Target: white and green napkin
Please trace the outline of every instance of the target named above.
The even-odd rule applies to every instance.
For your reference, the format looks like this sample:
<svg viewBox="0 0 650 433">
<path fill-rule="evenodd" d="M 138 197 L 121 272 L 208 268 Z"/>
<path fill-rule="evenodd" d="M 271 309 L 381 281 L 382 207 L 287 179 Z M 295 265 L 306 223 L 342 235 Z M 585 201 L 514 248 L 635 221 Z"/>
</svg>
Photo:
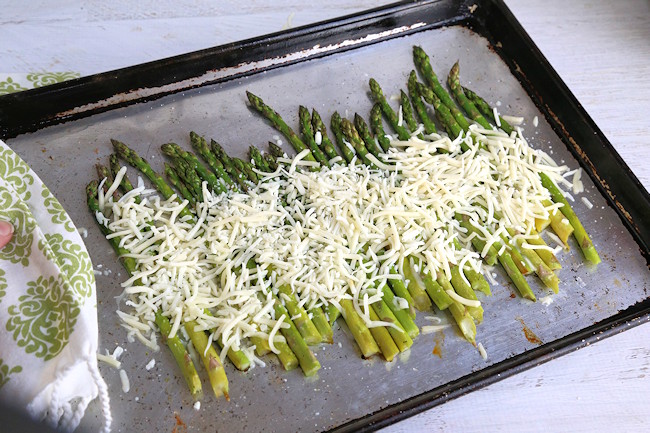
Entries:
<svg viewBox="0 0 650 433">
<path fill-rule="evenodd" d="M 0 402 L 28 411 L 32 417 L 65 431 L 72 431 L 77 427 L 90 401 L 99 396 L 105 420 L 105 431 L 110 428 L 110 412 L 106 386 L 98 371 L 96 355 L 98 343 L 97 306 L 93 268 L 81 237 L 70 219 L 58 201 L 25 162 L 0 140 L 0 220 L 10 221 L 14 227 L 13 239 L 0 251 Z"/>
</svg>

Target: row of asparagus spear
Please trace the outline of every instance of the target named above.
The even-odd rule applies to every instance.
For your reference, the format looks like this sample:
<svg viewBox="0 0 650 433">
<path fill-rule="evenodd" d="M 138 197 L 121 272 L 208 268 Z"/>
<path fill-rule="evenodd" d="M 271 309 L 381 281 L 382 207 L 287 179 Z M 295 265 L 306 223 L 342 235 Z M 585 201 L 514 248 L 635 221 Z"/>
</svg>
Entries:
<svg viewBox="0 0 650 433">
<path fill-rule="evenodd" d="M 421 124 L 425 134 L 435 133 L 440 125 L 451 138 L 470 133 L 470 121 L 488 129 L 498 126 L 509 135 L 515 129 L 502 118 L 495 119 L 493 110 L 483 98 L 460 84 L 458 62 L 451 68 L 447 82 L 450 93 L 444 88 L 433 71 L 427 54 L 419 47 L 413 47 L 414 63 L 424 82 L 420 82 L 415 69 L 410 72 L 405 90 L 399 91 L 403 122 L 387 100 L 378 82 L 371 78 L 369 84 L 374 103 L 367 123 L 363 116 L 356 113 L 351 121 L 334 112 L 330 120 L 331 139 L 318 111 L 299 106 L 299 134 L 289 127 L 279 114 L 254 94 L 246 92 L 252 108 L 263 116 L 285 137 L 296 152 L 309 151 L 304 159 L 326 167 L 333 163 L 352 163 L 374 165 L 392 146 L 384 127 L 384 119 L 399 140 L 408 140 Z M 415 310 L 430 311 L 434 304 L 439 311 L 448 310 L 465 339 L 474 344 L 476 336 L 476 324 L 482 322 L 483 310 L 481 306 L 466 306 L 453 299 L 451 292 L 470 300 L 477 300 L 477 291 L 490 295 L 490 286 L 481 273 L 451 265 L 451 280 L 446 279 L 444 273 L 429 276 L 415 260 L 412 266 L 404 266 L 404 275 L 376 288 L 383 293 L 383 300 L 371 305 L 370 319 L 394 323 L 395 327 L 367 327 L 350 300 L 341 301 L 341 312 L 332 305 L 305 311 L 288 285 L 277 287 L 273 292 L 276 317 L 283 317 L 289 327 L 280 329 L 286 341 L 274 343 L 280 363 L 289 371 L 300 366 L 306 376 L 315 374 L 321 366 L 309 346 L 333 341 L 332 325 L 340 316 L 345 322 L 365 359 L 380 353 L 389 361 L 410 347 L 419 330 L 414 320 Z M 180 215 L 195 218 L 192 208 L 202 200 L 202 183 L 214 192 L 245 191 L 260 181 L 264 172 L 274 172 L 280 164 L 277 159 L 287 156 L 279 146 L 270 141 L 268 152 L 263 153 L 252 145 L 249 150 L 249 160 L 229 156 L 218 143 L 190 132 L 192 153 L 173 143 L 164 144 L 160 148 L 168 160 L 164 167 L 165 178 L 156 173 L 146 161 L 124 143 L 112 139 L 114 150 L 108 167 L 98 165 L 99 179 L 106 179 L 103 186 L 107 191 L 120 168 L 120 159 L 140 171 L 166 200 L 175 195 L 178 201 L 187 200 L 189 204 Z M 489 265 L 500 264 L 523 297 L 535 301 L 535 295 L 524 276 L 534 272 L 546 286 L 558 292 L 558 280 L 554 272 L 562 266 L 550 250 L 524 248 L 521 242 L 514 242 L 511 237 L 503 237 L 504 248 L 497 242 L 487 250 L 483 260 Z M 561 212 L 552 213 L 547 220 L 535 221 L 539 233 L 549 225 L 564 244 L 573 233 L 587 261 L 596 264 L 601 260 L 584 228 L 559 189 L 545 174 L 541 173 L 541 180 L 554 202 L 562 204 Z M 224 368 L 204 331 L 196 331 L 197 322 L 187 321 L 184 327 L 206 370 L 215 396 L 228 395 L 228 384 Z M 173 355 L 194 398 L 201 396 L 201 381 L 186 346 L 179 336 L 167 338 L 171 328 L 168 318 L 158 311 L 155 322 Z M 250 367 L 251 361 L 243 351 L 230 348 L 226 355 L 237 369 L 244 371 Z M 135 262 L 120 245 L 119 236 L 109 239 L 128 273 L 135 271 Z M 88 206 L 93 213 L 100 212 L 97 197 L 98 181 L 92 181 L 87 188 Z M 261 338 L 251 338 L 257 356 L 272 355 L 268 342 Z M 457 215 L 460 224 L 470 232 L 478 230 L 465 215 Z M 123 175 L 118 194 L 128 193 L 134 185 Z M 485 241 L 476 235 L 471 241 L 478 252 L 484 251 Z M 405 308 L 398 307 L 394 297 L 405 299 L 408 304 Z M 262 278 L 272 269 L 258 269 L 257 277 Z M 544 245 L 541 235 L 527 242 Z M 104 224 L 99 227 L 106 236 L 110 231 Z M 254 268 L 259 266 L 252 260 L 247 266 Z M 217 338 L 216 344 L 223 348 L 223 342 Z"/>
</svg>

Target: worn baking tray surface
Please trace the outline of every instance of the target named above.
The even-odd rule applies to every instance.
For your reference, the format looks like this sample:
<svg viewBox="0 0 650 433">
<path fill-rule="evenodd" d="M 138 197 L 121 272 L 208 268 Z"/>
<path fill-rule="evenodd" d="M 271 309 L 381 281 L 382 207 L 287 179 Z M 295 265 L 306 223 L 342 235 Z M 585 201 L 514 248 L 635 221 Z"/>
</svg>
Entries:
<svg viewBox="0 0 650 433">
<path fill-rule="evenodd" d="M 501 112 L 525 117 L 525 135 L 533 146 L 550 152 L 557 162 L 576 168 L 581 165 L 557 134 L 558 123 L 540 102 L 540 94 L 530 96 L 530 84 L 515 74 L 476 25 L 471 30 L 464 23 L 436 28 L 430 24 L 410 27 L 403 35 L 371 44 L 357 42 L 335 54 L 299 61 L 288 55 L 286 64 L 261 73 L 231 71 L 235 79 L 197 87 L 134 105 L 107 104 L 109 110 L 19 136 L 8 141 L 58 197 L 79 228 L 88 228 L 87 243 L 97 274 L 101 350 L 126 347 L 121 363 L 130 378 L 131 391 L 123 394 L 117 370 L 100 364 L 112 400 L 114 431 L 170 431 L 180 418 L 190 431 L 320 431 L 338 427 L 348 429 L 399 418 L 398 410 L 408 414 L 444 400 L 442 392 L 454 395 L 495 379 L 497 373 L 532 365 L 553 350 L 575 345 L 575 332 L 588 335 L 616 324 L 617 313 L 627 309 L 629 317 L 639 316 L 647 310 L 649 274 L 643 240 L 626 228 L 635 222 L 623 219 L 601 193 L 607 181 L 614 182 L 615 172 L 598 173 L 582 160 L 584 168 L 603 182 L 597 185 L 584 175 L 585 196 L 594 206 L 590 211 L 579 199 L 573 204 L 604 260 L 596 269 L 585 264 L 575 243 L 570 253 L 561 253 L 560 293 L 537 303 L 521 300 L 499 269 L 492 297 L 484 298 L 485 320 L 478 328 L 478 339 L 488 351 L 487 361 L 451 327 L 435 334 L 418 336 L 411 350 L 390 364 L 378 359 L 363 361 L 344 325 L 335 331 L 335 345 L 316 347 L 315 352 L 323 367 L 315 378 L 305 378 L 299 370 L 286 372 L 270 358 L 267 366 L 240 373 L 227 363 L 232 401 L 216 400 L 206 392 L 200 410 L 194 410 L 192 401 L 167 349 L 153 354 L 138 343 L 128 343 L 115 312 L 125 274 L 108 243 L 102 237 L 85 205 L 84 187 L 95 175 L 94 162 L 106 162 L 111 151 L 110 137 L 129 143 L 159 171 L 163 164 L 159 144 L 172 141 L 189 148 L 189 130 L 216 139 L 229 151 L 242 157 L 249 145 L 261 146 L 278 134 L 247 106 L 245 89 L 257 94 L 282 113 L 290 125 L 297 125 L 297 105 L 315 107 L 326 119 L 336 110 L 343 114 L 369 113 L 368 78 L 375 77 L 388 95 L 398 93 L 412 67 L 411 46 L 420 44 L 432 57 L 432 66 L 443 77 L 455 61 L 460 60 L 462 80 L 491 101 L 499 101 Z M 101 423 L 97 405 L 91 405 L 81 427 L 94 431 Z M 534 278 L 528 278 L 539 299 L 550 294 Z M 570 133 L 572 118 L 559 119 Z M 143 367 L 155 357 L 156 367 L 148 371 Z M 427 323 L 422 319 L 432 313 L 419 313 L 419 324 Z M 531 124 L 535 115 L 540 119 L 537 128 Z M 620 172 L 630 175 L 619 163 Z"/>
</svg>

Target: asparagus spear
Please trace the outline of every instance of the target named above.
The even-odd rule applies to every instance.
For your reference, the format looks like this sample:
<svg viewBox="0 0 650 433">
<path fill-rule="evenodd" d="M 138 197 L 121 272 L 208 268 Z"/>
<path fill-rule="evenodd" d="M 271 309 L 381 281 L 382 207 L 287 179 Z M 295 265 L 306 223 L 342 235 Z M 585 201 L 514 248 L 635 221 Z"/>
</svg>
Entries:
<svg viewBox="0 0 650 433">
<path fill-rule="evenodd" d="M 457 266 L 451 266 L 451 283 L 456 293 L 461 297 L 472 300 L 477 300 L 476 294 L 469 284 L 467 284 L 461 275 L 461 269 Z M 483 321 L 483 310 L 482 306 L 475 307 L 473 306 L 468 306 L 467 309 L 470 315 L 479 323 Z"/>
<path fill-rule="evenodd" d="M 329 138 L 325 125 L 316 109 L 312 109 L 312 126 L 315 133 L 320 133 L 321 141 L 319 146 L 322 150 L 327 156 L 330 160 L 339 156 L 340 156 L 336 148 Z"/>
<path fill-rule="evenodd" d="M 563 204 L 560 210 L 569 221 L 574 230 L 573 234 L 578 243 L 578 244 L 586 259 L 593 264 L 598 264 L 601 260 L 591 240 L 579 219 L 562 193 L 548 176 L 544 173 L 540 173 L 540 177 L 543 185 L 550 193 L 554 202 Z"/>
<path fill-rule="evenodd" d="M 428 114 L 425 106 L 422 101 L 417 84 L 417 76 L 415 70 L 411 70 L 408 80 L 407 87 L 411 101 L 424 127 L 425 132 L 429 134 L 437 132 L 435 124 Z"/>
<path fill-rule="evenodd" d="M 373 356 L 379 352 L 379 348 L 370 331 L 356 311 L 351 300 L 347 299 L 342 299 L 340 303 L 342 309 L 341 313 L 361 351 L 363 357 L 367 359 Z"/>
<path fill-rule="evenodd" d="M 228 176 L 236 183 L 238 187 L 244 191 L 248 191 L 248 186 L 246 183 L 247 178 L 246 175 L 237 169 L 230 158 L 220 144 L 214 140 L 211 140 L 210 145 L 210 149 L 212 150 L 212 154 L 220 161 L 224 169 Z"/>
<path fill-rule="evenodd" d="M 244 352 L 240 350 L 235 350 L 229 347 L 227 354 L 228 358 L 238 370 L 243 371 L 247 371 L 250 367 L 250 361 L 248 357 Z M 217 343 L 220 348 L 223 349 L 223 342 L 221 339 L 217 339 Z M 213 316 L 207 308 L 204 313 L 209 316 Z M 216 328 L 214 329 L 210 329 L 211 333 L 215 334 Z"/>
<path fill-rule="evenodd" d="M 370 120 L 371 128 L 384 152 L 387 152 L 390 147 L 390 140 L 384 130 L 383 126 L 382 117 L 382 113 L 381 104 L 375 103 L 372 108 L 370 114 Z"/>
<path fill-rule="evenodd" d="M 417 129 L 417 123 L 415 119 L 412 106 L 408 96 L 403 90 L 400 90 L 400 100 L 402 112 L 403 119 L 411 133 Z M 421 134 L 419 138 L 423 138 Z"/>
<path fill-rule="evenodd" d="M 345 141 L 342 129 L 342 119 L 338 112 L 333 112 L 331 119 L 331 128 L 336 140 L 338 146 L 341 151 L 343 156 L 348 163 L 352 162 L 355 156 L 355 151 L 351 144 Z"/>
<path fill-rule="evenodd" d="M 371 78 L 369 82 L 372 96 L 375 102 L 380 104 L 381 110 L 391 126 L 395 131 L 397 133 L 400 140 L 407 140 L 410 138 L 410 134 L 404 126 L 400 124 L 400 120 L 398 116 L 390 106 L 384 95 L 379 83 L 375 79 Z"/>
<path fill-rule="evenodd" d="M 374 164 L 368 159 L 368 150 L 365 146 L 353 124 L 347 119 L 342 119 L 341 124 L 341 129 L 343 133 L 350 143 L 355 148 L 357 154 L 363 162 L 365 164 L 374 168 Z"/>
<path fill-rule="evenodd" d="M 460 84 L 459 77 L 459 62 L 457 61 L 452 67 L 448 76 L 448 84 L 454 97 L 458 103 L 470 117 L 472 119 L 483 127 L 489 130 L 491 126 L 472 102 L 472 101 L 467 98 Z"/>
<path fill-rule="evenodd" d="M 175 143 L 162 144 L 161 149 L 164 154 L 175 160 L 183 159 L 189 167 L 193 169 L 201 180 L 207 182 L 209 189 L 218 193 L 225 192 L 227 190 L 223 182 L 218 180 L 214 173 L 210 171 L 203 166 L 195 155 L 182 149 Z"/>
<path fill-rule="evenodd" d="M 165 173 L 170 182 L 179 192 L 182 197 L 189 201 L 190 205 L 194 206 L 196 203 L 196 198 L 194 194 L 189 190 L 181 180 L 173 166 L 165 162 L 164 167 Z"/>
<path fill-rule="evenodd" d="M 209 341 L 204 331 L 196 331 L 198 324 L 194 321 L 187 321 L 184 325 L 187 332 L 204 365 L 204 367 L 208 373 L 208 378 L 214 393 L 217 398 L 224 396 L 229 401 L 229 396 L 228 392 L 229 388 L 225 370 L 216 351 Z"/>
<path fill-rule="evenodd" d="M 249 154 L 251 159 L 254 163 L 256 168 L 260 171 L 265 172 L 270 172 L 272 171 L 268 163 L 264 158 L 261 152 L 254 146 L 249 146 Z"/>
<path fill-rule="evenodd" d="M 383 150 L 379 145 L 372 135 L 367 123 L 359 114 L 355 113 L 354 120 L 354 125 L 358 133 L 364 144 L 365 148 L 377 158 L 381 160 L 381 156 L 383 152 Z"/>
<path fill-rule="evenodd" d="M 389 334 L 397 346 L 400 352 L 402 352 L 410 348 L 413 342 L 408 334 L 401 325 L 399 321 L 392 312 L 383 299 L 378 302 L 376 302 L 371 305 L 371 309 L 375 312 L 381 321 L 394 324 L 395 327 L 388 327 Z M 381 346 L 380 342 L 377 343 Z"/>
<path fill-rule="evenodd" d="M 270 121 L 275 128 L 287 138 L 296 152 L 299 153 L 304 150 L 309 149 L 291 128 L 287 125 L 279 114 L 270 107 L 264 103 L 262 99 L 252 93 L 247 91 L 247 96 L 251 104 L 256 110 Z M 311 151 L 303 158 L 308 161 L 317 161 Z"/>
<path fill-rule="evenodd" d="M 274 305 L 275 315 L 278 319 L 284 317 L 284 322 L 288 324 L 288 327 L 283 327 L 279 329 L 285 338 L 289 346 L 298 359 L 301 368 L 306 376 L 312 376 L 320 369 L 321 365 L 309 348 L 307 344 L 294 324 L 290 319 L 290 315 L 284 306 L 280 302 L 280 300 L 276 298 Z"/>
<path fill-rule="evenodd" d="M 405 264 L 403 268 L 405 278 L 408 282 L 407 287 L 412 298 L 414 307 L 420 311 L 429 311 L 432 307 L 431 301 L 425 290 L 425 288 L 418 284 L 418 278 L 413 274 L 413 270 L 409 264 Z"/>
<path fill-rule="evenodd" d="M 204 138 L 192 131 L 190 134 L 190 141 L 192 146 L 195 150 L 203 159 L 213 171 L 217 178 L 222 180 L 230 187 L 234 186 L 234 182 L 228 175 L 224 169 L 223 165 L 213 153 L 210 146 Z"/>
<path fill-rule="evenodd" d="M 162 194 L 165 199 L 168 199 L 175 194 L 173 190 L 165 181 L 162 177 L 155 172 L 147 162 L 125 144 L 115 139 L 110 139 L 118 156 L 134 167 L 142 172 L 152 183 L 157 190 Z M 192 216 L 191 211 L 186 207 L 179 212 L 179 217 Z M 180 198 L 176 200 L 180 202 Z"/>
<path fill-rule="evenodd" d="M 549 250 L 540 248 L 534 250 L 537 254 L 549 268 L 551 270 L 556 270 L 561 269 L 561 265 L 559 261 L 553 252 Z M 532 231 L 531 234 L 535 235 L 534 237 L 526 240 L 526 242 L 532 245 L 541 246 L 548 246 L 546 243 L 536 231 Z M 522 249 L 526 248 L 522 244 Z"/>
<path fill-rule="evenodd" d="M 418 90 L 423 99 L 429 104 L 433 105 L 436 116 L 447 132 L 449 136 L 453 139 L 459 136 L 463 132 L 463 128 L 456 120 L 456 119 L 450 110 L 432 90 L 421 83 L 418 83 Z"/>
<path fill-rule="evenodd" d="M 447 108 L 448 108 L 455 120 L 463 130 L 467 130 L 469 128 L 469 124 L 463 115 L 457 107 L 446 90 L 442 86 L 439 81 L 430 64 L 429 57 L 420 46 L 413 46 L 413 52 L 414 60 L 416 67 L 420 72 L 429 86 Z"/>
<path fill-rule="evenodd" d="M 383 292 L 383 298 L 386 304 L 398 320 L 402 327 L 411 338 L 415 338 L 419 333 L 419 329 L 416 324 L 410 312 L 414 310 L 410 303 L 409 307 L 405 309 L 400 308 L 396 305 L 395 296 L 396 296 L 388 285 L 384 285 L 382 288 Z"/>
<path fill-rule="evenodd" d="M 109 166 L 114 179 L 121 168 L 119 163 L 119 159 L 118 154 L 112 153 L 109 158 Z M 133 185 L 125 173 L 122 177 L 120 184 L 120 188 L 124 194 L 134 189 Z M 141 202 L 141 198 L 138 196 L 134 197 L 135 202 L 139 204 Z"/>
<path fill-rule="evenodd" d="M 100 179 L 105 179 L 103 186 L 104 191 L 106 192 L 110 189 L 113 184 L 114 180 L 110 169 L 102 164 L 96 164 L 96 170 Z M 113 194 L 114 199 L 119 199 L 120 194 L 117 188 Z"/>
<path fill-rule="evenodd" d="M 322 337 L 308 316 L 306 311 L 299 304 L 291 288 L 288 285 L 284 284 L 278 287 L 279 296 L 284 301 L 284 305 L 292 316 L 289 316 L 309 346 L 320 343 L 322 341 Z"/>
<path fill-rule="evenodd" d="M 329 166 L 329 161 L 327 157 L 317 144 L 316 144 L 314 131 L 312 127 L 312 120 L 308 109 L 300 104 L 299 109 L 300 130 L 303 136 L 303 139 L 307 144 L 314 158 L 323 166 Z"/>
<path fill-rule="evenodd" d="M 174 356 L 176 362 L 181 369 L 184 378 L 190 390 L 191 394 L 195 400 L 201 399 L 202 391 L 201 382 L 190 355 L 178 336 L 169 337 L 171 330 L 171 325 L 168 319 L 158 310 L 155 315 L 155 322 L 159 329 L 162 335 L 164 340 Z"/>
<path fill-rule="evenodd" d="M 386 360 L 386 361 L 391 362 L 400 351 L 390 334 L 387 328 L 382 326 L 368 328 L 377 343 L 382 354 Z M 375 311 L 372 307 L 369 311 L 370 320 L 375 321 L 381 320 Z"/>
<path fill-rule="evenodd" d="M 523 240 L 519 238 L 514 240 L 524 256 L 531 262 L 535 272 L 545 285 L 550 288 L 557 294 L 559 290 L 559 279 L 534 250 L 523 247 Z M 514 231 L 510 230 L 511 237 L 515 235 Z"/>
<path fill-rule="evenodd" d="M 473 103 L 483 115 L 489 119 L 495 124 L 497 123 L 494 115 L 494 111 L 484 99 L 479 96 L 471 90 L 465 87 L 462 88 L 469 101 L 470 99 Z M 512 133 L 514 130 L 510 124 L 506 120 L 499 116 L 499 123 L 502 130 L 508 134 Z"/>
<path fill-rule="evenodd" d="M 574 229 L 570 222 L 564 215 L 561 211 L 555 210 L 550 213 L 549 218 L 551 227 L 555 233 L 566 246 L 568 245 L 568 239 L 574 231 Z M 553 203 L 549 200 L 545 200 L 541 203 L 546 207 L 552 206 Z"/>
<path fill-rule="evenodd" d="M 277 170 L 278 166 L 277 162 L 275 158 L 276 157 L 271 154 L 268 153 L 264 154 L 264 159 L 268 166 L 271 172 Z M 270 145 L 274 143 L 269 142 Z"/>
<path fill-rule="evenodd" d="M 192 361 L 185 347 L 177 336 L 168 338 L 171 327 L 167 318 L 158 312 L 156 314 L 155 321 L 168 346 L 172 353 L 180 369 L 193 397 L 196 399 L 200 398 L 202 389 L 200 379 Z M 119 258 L 127 272 L 131 275 L 135 270 L 136 264 L 134 258 L 124 256 L 129 252 L 120 246 L 120 237 L 113 237 L 108 240 Z M 89 209 L 93 215 L 101 212 L 97 198 L 98 181 L 91 181 L 86 188 L 87 203 Z M 110 229 L 104 225 L 97 223 L 101 231 L 105 236 L 112 233 Z"/>
<path fill-rule="evenodd" d="M 248 180 L 256 184 L 259 180 L 251 165 L 245 161 L 239 158 L 231 158 L 232 163 L 236 167 L 238 171 L 244 173 Z"/>
</svg>

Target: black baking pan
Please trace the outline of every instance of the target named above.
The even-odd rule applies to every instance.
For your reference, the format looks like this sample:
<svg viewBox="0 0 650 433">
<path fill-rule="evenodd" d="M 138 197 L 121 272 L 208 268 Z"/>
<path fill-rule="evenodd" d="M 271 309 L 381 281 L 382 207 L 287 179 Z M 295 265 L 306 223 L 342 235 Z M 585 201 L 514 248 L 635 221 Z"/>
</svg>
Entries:
<svg viewBox="0 0 650 433">
<path fill-rule="evenodd" d="M 223 402 L 207 401 L 204 405 L 219 421 L 199 420 L 183 396 L 170 396 L 164 384 L 160 395 L 151 391 L 149 383 L 178 383 L 168 356 L 159 363 L 168 367 L 164 377 L 155 378 L 131 366 L 135 392 L 139 382 L 154 403 L 141 396 L 134 411 L 134 395 L 122 395 L 114 372 L 103 368 L 114 403 L 120 410 L 115 423 L 129 431 L 163 428 L 176 410 L 194 431 L 214 426 L 230 430 L 364 431 L 377 429 L 633 326 L 650 320 L 648 261 L 650 257 L 650 197 L 503 3 L 499 1 L 443 1 L 405 2 L 322 23 L 0 97 L 0 136 L 30 164 L 57 196 L 78 226 L 92 227 L 93 221 L 84 209 L 82 185 L 93 175 L 88 163 L 107 155 L 112 134 L 138 144 L 151 160 L 155 131 L 178 141 L 192 128 L 208 135 L 218 130 L 234 143 L 238 133 L 213 124 L 216 117 L 223 126 L 252 118 L 245 107 L 244 90 L 250 89 L 272 99 L 272 105 L 285 112 L 308 98 L 341 109 L 358 107 L 367 98 L 360 89 L 369 74 L 390 86 L 413 66 L 405 66 L 399 54 L 415 43 L 438 50 L 432 61 L 435 69 L 460 57 L 464 66 L 473 58 L 484 59 L 480 73 L 463 66 L 463 73 L 483 94 L 502 100 L 504 109 L 543 119 L 534 141 L 587 173 L 589 198 L 596 206 L 598 219 L 587 224 L 596 241 L 616 237 L 616 247 L 604 248 L 600 274 L 581 268 L 579 253 L 574 250 L 565 272 L 570 286 L 561 289 L 575 295 L 560 299 L 551 310 L 536 305 L 531 313 L 517 303 L 496 311 L 490 322 L 504 335 L 485 335 L 490 358 L 485 363 L 455 335 L 445 341 L 448 357 L 431 361 L 430 341 L 423 335 L 415 342 L 410 359 L 395 361 L 402 370 L 360 360 L 355 352 L 334 347 L 318 357 L 328 366 L 320 377 L 330 390 L 296 375 L 282 375 L 277 368 L 257 369 L 245 375 L 232 374 L 234 385 L 245 391 L 226 406 Z M 105 293 L 120 280 L 98 275 L 101 342 L 125 340 L 114 313 L 114 292 Z M 542 325 L 557 321 L 557 331 L 540 330 L 544 345 L 531 345 L 522 338 L 512 347 L 502 342 L 521 332 L 512 323 L 519 313 Z M 94 263 L 118 264 L 96 232 L 86 241 Z M 617 281 L 615 272 L 625 273 L 627 294 L 624 302 L 609 301 Z M 381 389 L 381 399 L 358 384 L 363 380 L 378 386 L 385 382 L 395 386 Z M 319 83 L 325 74 L 331 81 L 344 69 L 357 75 L 337 83 Z M 238 100 L 241 110 L 222 114 L 222 100 Z M 279 417 L 265 416 L 260 408 L 279 391 L 283 397 L 266 405 Z M 269 128 L 250 133 L 261 143 L 268 138 Z M 97 415 L 91 405 L 84 426 L 94 426 Z M 386 57 L 395 60 L 371 71 L 369 66 Z M 352 399 L 357 388 L 368 396 L 366 403 Z M 286 95 L 286 88 L 302 87 L 299 95 Z M 79 154 L 65 162 L 62 149 Z M 300 390 L 295 403 L 287 390 Z M 350 389 L 329 380 L 338 376 Z M 214 107 L 214 113 L 198 115 L 206 107 Z M 418 373 L 409 375 L 404 372 L 418 365 Z M 284 378 L 285 385 L 272 383 L 276 377 Z M 496 295 L 509 293 L 505 284 Z M 139 348 L 129 344 L 129 351 L 136 354 Z M 355 374 L 349 374 L 351 366 L 360 366 Z M 156 123 L 155 115 L 170 121 Z M 331 98 L 332 88 L 342 93 Z M 140 363 L 147 356 L 133 355 Z M 236 153 L 244 150 L 227 144 Z M 326 417 L 317 408 L 329 409 Z M 598 305 L 610 302 L 605 310 Z"/>
</svg>

